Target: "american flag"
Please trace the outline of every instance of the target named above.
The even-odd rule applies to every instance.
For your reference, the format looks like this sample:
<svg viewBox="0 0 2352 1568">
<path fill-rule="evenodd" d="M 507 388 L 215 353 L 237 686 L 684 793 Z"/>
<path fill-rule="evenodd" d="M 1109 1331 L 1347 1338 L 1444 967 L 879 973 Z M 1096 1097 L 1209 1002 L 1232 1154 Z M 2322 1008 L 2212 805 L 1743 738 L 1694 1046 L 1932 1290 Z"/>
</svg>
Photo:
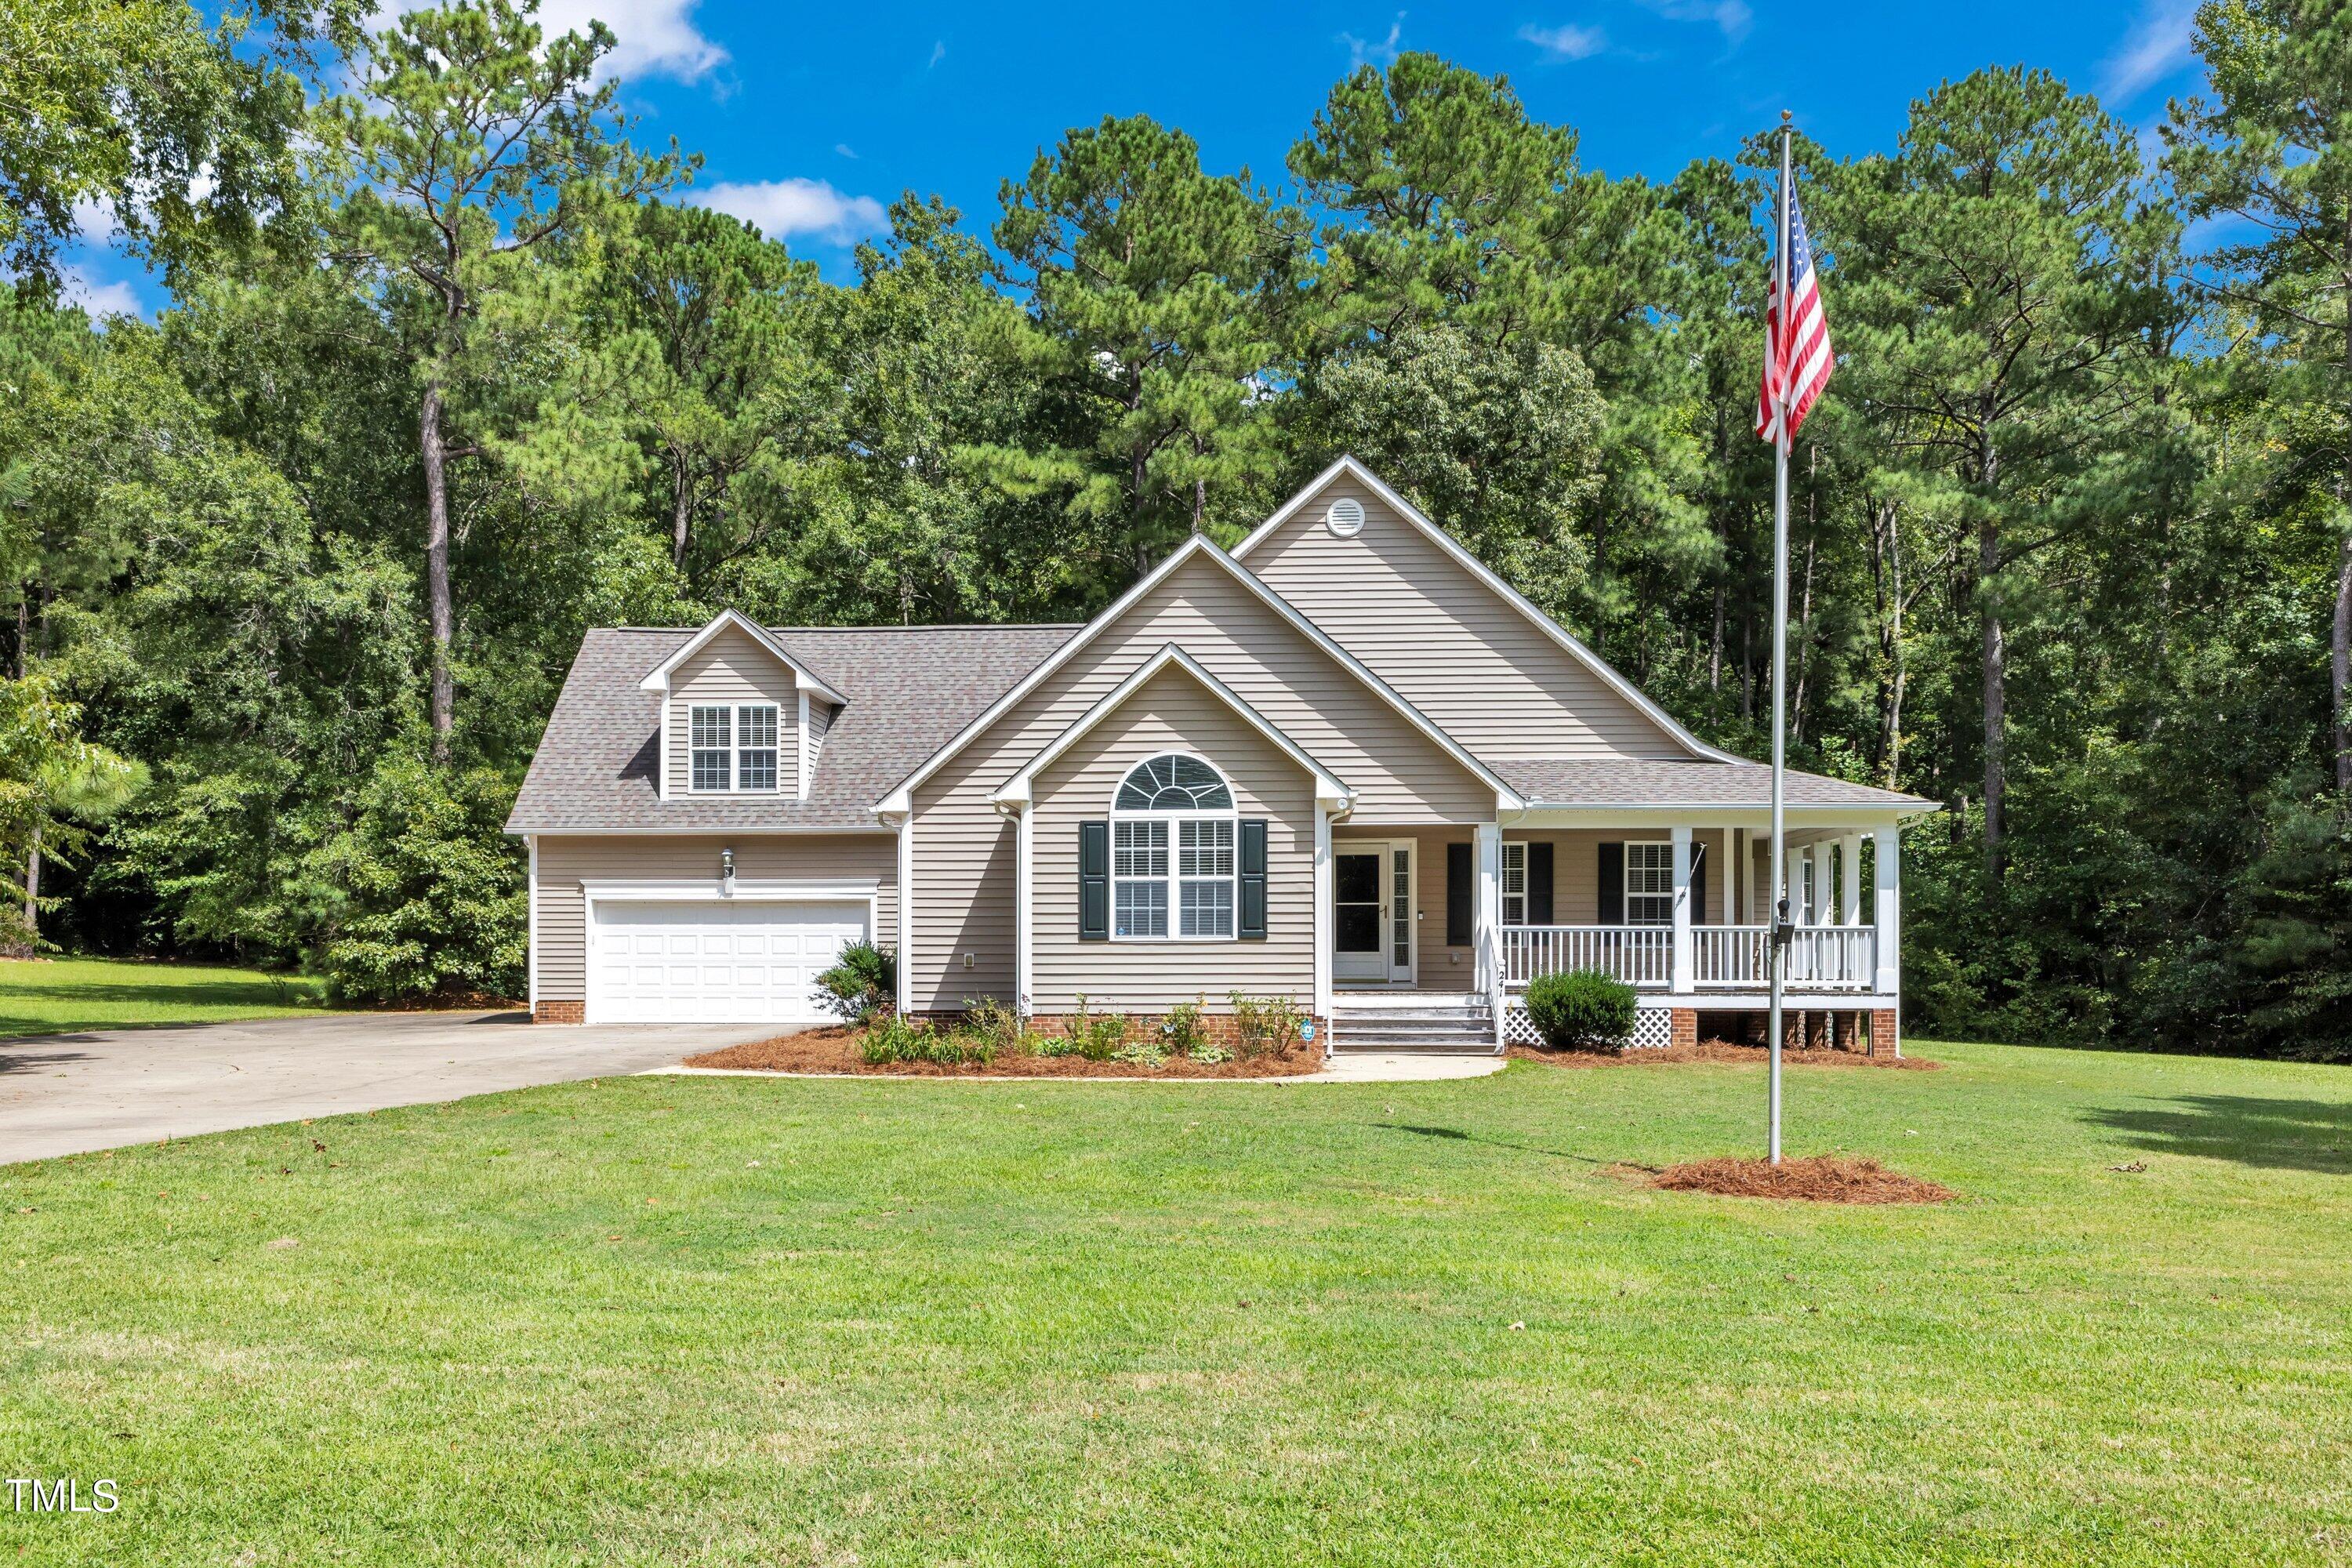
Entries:
<svg viewBox="0 0 2352 1568">
<path fill-rule="evenodd" d="M 1784 416 L 1790 441 L 1826 384 L 1833 367 L 1833 358 L 1820 296 L 1811 249 L 1801 206 L 1792 189 L 1789 194 L 1789 275 L 1793 308 L 1784 314 L 1778 292 L 1779 268 L 1774 269 L 1773 290 L 1768 300 L 1766 349 L 1756 432 L 1762 440 L 1776 441 L 1781 434 L 1780 420 Z"/>
</svg>

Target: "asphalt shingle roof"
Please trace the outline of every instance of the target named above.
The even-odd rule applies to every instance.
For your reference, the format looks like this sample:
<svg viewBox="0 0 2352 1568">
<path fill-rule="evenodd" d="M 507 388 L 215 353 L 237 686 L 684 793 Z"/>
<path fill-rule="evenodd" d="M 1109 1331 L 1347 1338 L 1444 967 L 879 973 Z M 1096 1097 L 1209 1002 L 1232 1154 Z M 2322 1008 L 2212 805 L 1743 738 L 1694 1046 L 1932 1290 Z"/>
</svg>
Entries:
<svg viewBox="0 0 2352 1568">
<path fill-rule="evenodd" d="M 1076 633 L 1076 626 L 772 628 L 779 642 L 805 661 L 811 672 L 850 699 L 823 740 L 809 798 L 683 796 L 663 803 L 657 795 L 659 693 L 641 690 L 638 683 L 699 628 L 597 628 L 586 633 L 507 824 L 508 832 L 520 834 L 656 828 L 726 830 L 876 826 L 873 803 Z"/>
<path fill-rule="evenodd" d="M 1766 764 L 1746 761 L 1595 759 L 1558 757 L 1502 759 L 1492 763 L 1522 795 L 1541 805 L 1577 806 L 1687 805 L 1742 808 L 1769 806 L 1770 770 Z M 1800 805 L 1906 806 L 1933 805 L 1921 797 L 1792 770 L 1786 773 L 1785 800 Z"/>
</svg>

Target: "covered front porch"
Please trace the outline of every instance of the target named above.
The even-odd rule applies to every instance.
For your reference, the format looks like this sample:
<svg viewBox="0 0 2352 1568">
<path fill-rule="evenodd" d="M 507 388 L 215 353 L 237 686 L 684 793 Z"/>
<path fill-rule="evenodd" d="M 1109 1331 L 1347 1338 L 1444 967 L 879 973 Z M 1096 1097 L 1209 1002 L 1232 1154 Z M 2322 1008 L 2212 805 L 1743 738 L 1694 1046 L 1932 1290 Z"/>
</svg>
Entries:
<svg viewBox="0 0 2352 1568">
<path fill-rule="evenodd" d="M 1600 969 L 1635 987 L 1644 1024 L 1636 1037 L 1663 1044 L 1703 1013 L 1759 1014 L 1767 1006 L 1771 898 L 1767 813 L 1533 809 L 1475 826 L 1382 836 L 1335 828 L 1329 1007 L 1340 1039 L 1349 1016 L 1423 996 L 1473 1007 L 1488 1019 L 1493 1040 L 1532 1037 L 1520 1001 L 1530 983 L 1546 973 Z M 1790 1009 L 1842 1019 L 1837 1027 L 1877 1028 L 1863 1016 L 1893 1015 L 1900 1005 L 1900 815 L 1892 807 L 1790 811 L 1785 868 L 1794 931 L 1786 973 Z"/>
</svg>

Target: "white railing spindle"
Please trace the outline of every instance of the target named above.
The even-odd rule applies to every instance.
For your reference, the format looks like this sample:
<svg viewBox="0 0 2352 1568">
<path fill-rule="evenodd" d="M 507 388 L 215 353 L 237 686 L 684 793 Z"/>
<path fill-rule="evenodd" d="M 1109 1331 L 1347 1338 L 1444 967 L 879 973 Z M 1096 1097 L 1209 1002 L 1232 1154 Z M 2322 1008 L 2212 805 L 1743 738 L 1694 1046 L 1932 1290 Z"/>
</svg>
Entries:
<svg viewBox="0 0 2352 1568">
<path fill-rule="evenodd" d="M 1506 985 L 1519 989 L 1540 974 L 1597 968 L 1637 986 L 1664 989 L 1672 978 L 1672 928 L 1664 926 L 1520 926 L 1503 929 L 1501 963 Z M 1795 929 L 1789 954 L 1788 983 L 1791 988 L 1808 991 L 1868 991 L 1875 982 L 1876 932 L 1872 927 L 1806 926 Z M 1769 983 L 1769 930 L 1764 925 L 1693 926 L 1695 984 L 1701 988 L 1761 988 Z"/>
</svg>

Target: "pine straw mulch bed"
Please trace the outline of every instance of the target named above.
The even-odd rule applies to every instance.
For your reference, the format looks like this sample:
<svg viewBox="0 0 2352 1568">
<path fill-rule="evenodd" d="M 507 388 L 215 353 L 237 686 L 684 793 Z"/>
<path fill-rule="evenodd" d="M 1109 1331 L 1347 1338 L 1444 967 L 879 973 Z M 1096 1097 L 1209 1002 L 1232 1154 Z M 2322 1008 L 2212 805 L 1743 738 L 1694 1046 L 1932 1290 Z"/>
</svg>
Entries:
<svg viewBox="0 0 2352 1568">
<path fill-rule="evenodd" d="M 1708 1039 L 1691 1047 L 1629 1047 L 1620 1052 L 1558 1050 L 1516 1044 L 1507 1047 L 1508 1058 L 1563 1068 L 1589 1068 L 1715 1063 L 1764 1064 L 1768 1056 L 1767 1047 Z M 1916 1057 L 1870 1056 L 1859 1051 L 1783 1048 L 1783 1066 L 1870 1068 L 1916 1070 L 1940 1070 L 1941 1063 Z"/>
<path fill-rule="evenodd" d="M 1002 1054 L 987 1065 L 908 1062 L 871 1065 L 863 1060 L 860 1032 L 845 1026 L 830 1026 L 706 1052 L 686 1059 L 687 1067 L 802 1074 L 969 1078 L 1055 1078 L 1134 1079 L 1246 1079 L 1301 1076 L 1315 1072 L 1324 1065 L 1319 1045 L 1297 1044 L 1288 1051 L 1206 1065 L 1176 1056 L 1156 1068 L 1129 1062 L 1087 1060 L 1077 1057 L 1048 1058 L 1024 1054 Z"/>
<path fill-rule="evenodd" d="M 1959 1194 L 1938 1184 L 1887 1170 L 1870 1158 L 1823 1156 L 1782 1161 L 1778 1166 L 1756 1158 L 1719 1158 L 1676 1164 L 1651 1176 L 1648 1185 L 1665 1190 L 1706 1193 L 1722 1195 L 1856 1205 L 1925 1204 L 1948 1202 Z"/>
</svg>

